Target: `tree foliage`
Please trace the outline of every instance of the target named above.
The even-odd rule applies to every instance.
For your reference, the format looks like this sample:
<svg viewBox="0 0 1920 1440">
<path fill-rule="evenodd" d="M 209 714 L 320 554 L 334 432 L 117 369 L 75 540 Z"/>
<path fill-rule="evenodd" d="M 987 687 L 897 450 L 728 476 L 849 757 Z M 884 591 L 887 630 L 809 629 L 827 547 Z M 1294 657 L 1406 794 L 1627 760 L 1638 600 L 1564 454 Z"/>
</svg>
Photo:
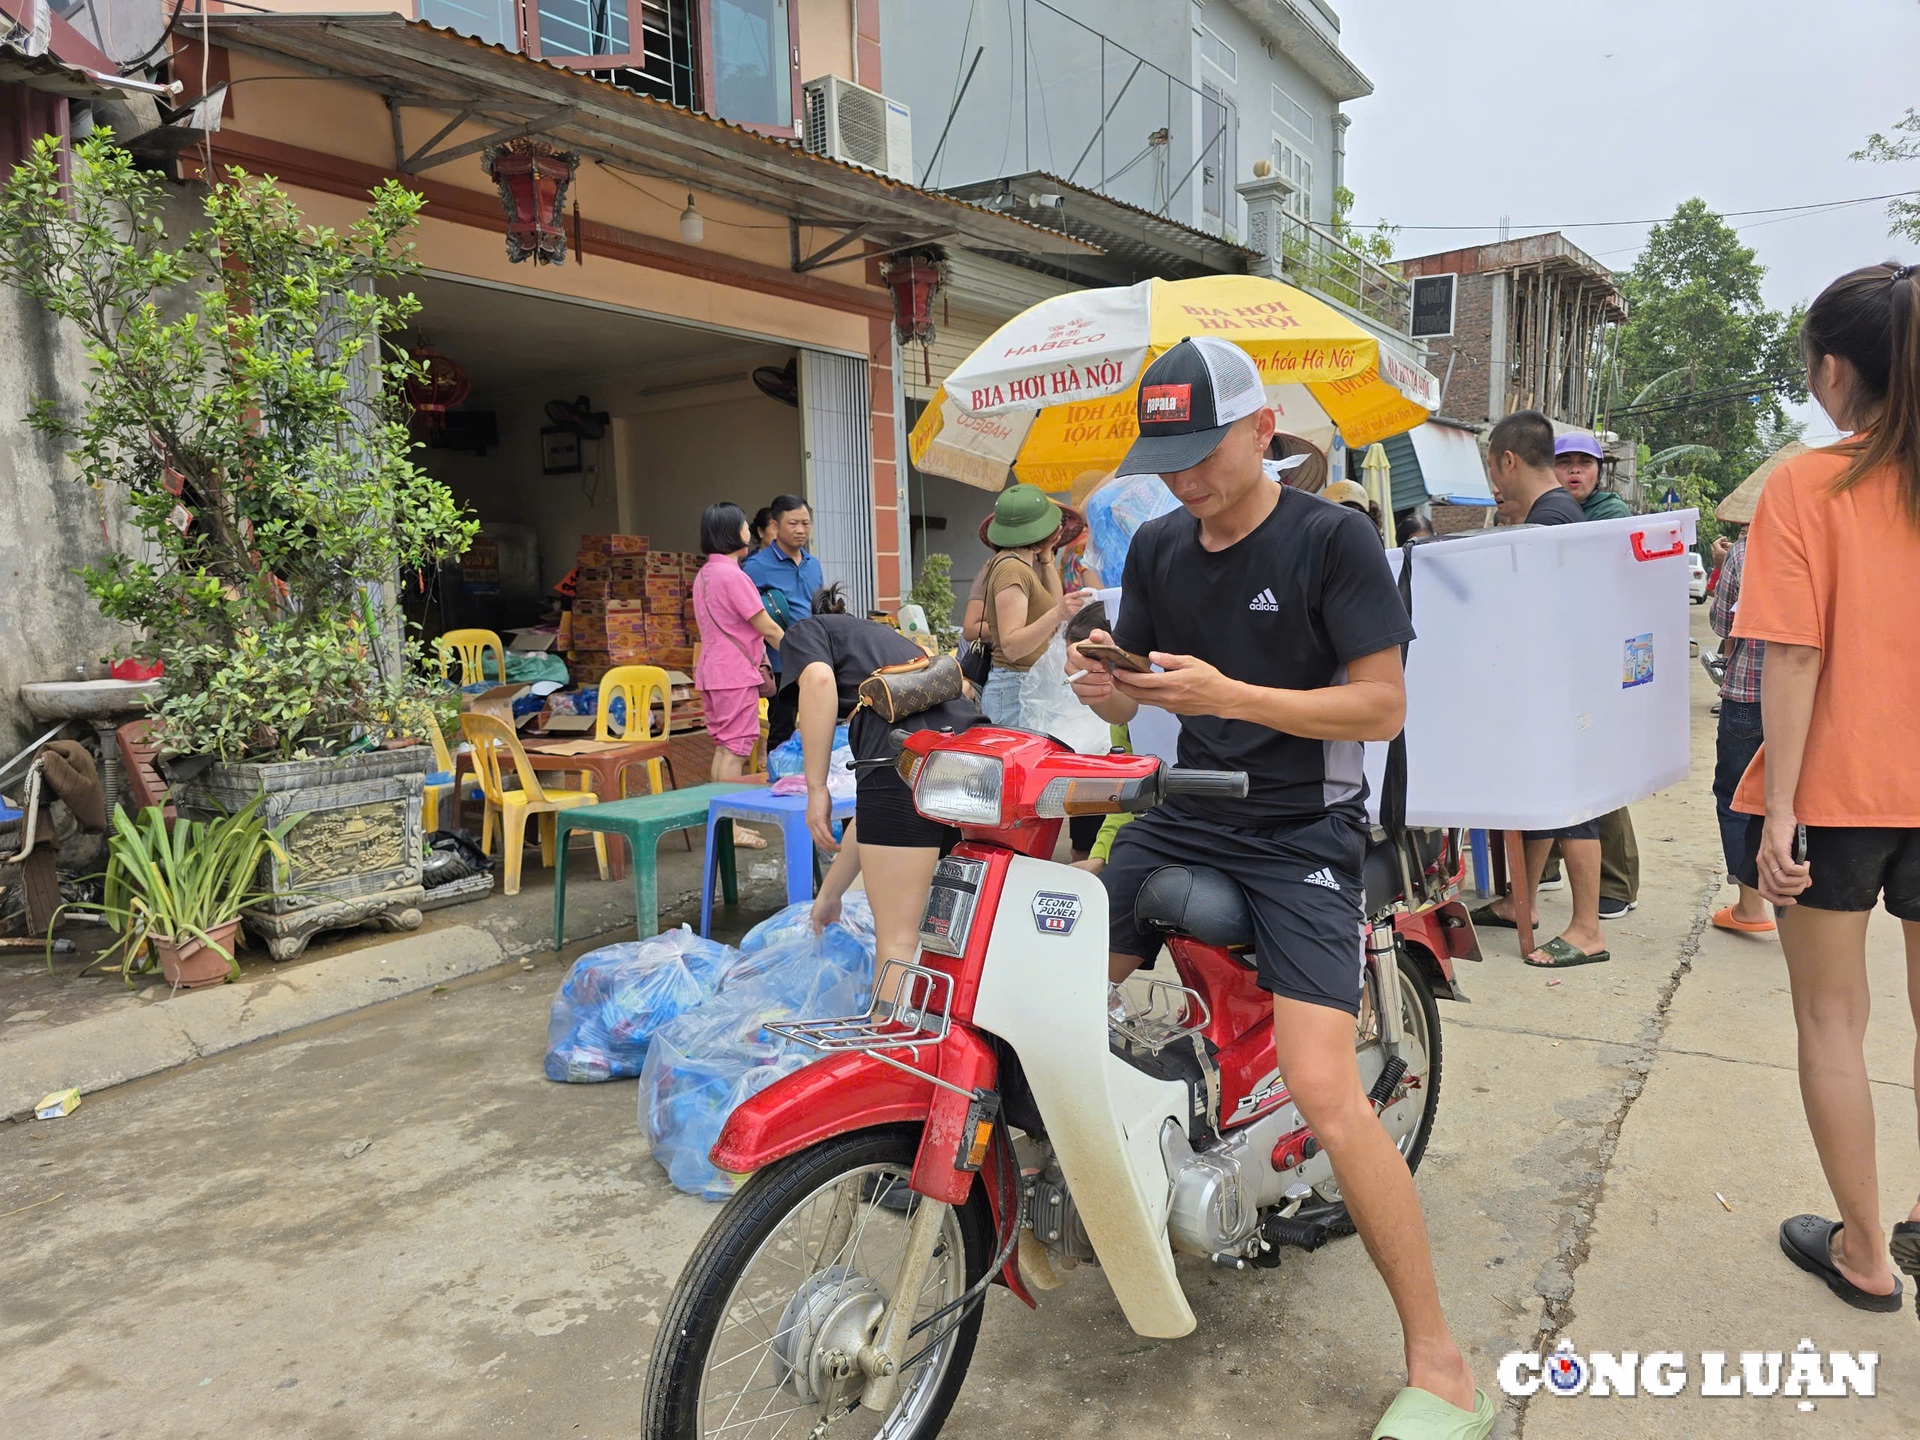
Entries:
<svg viewBox="0 0 1920 1440">
<path fill-rule="evenodd" d="M 477 528 L 446 488 L 416 466 L 401 393 L 412 364 L 385 340 L 419 309 L 398 283 L 417 267 L 408 238 L 423 198 L 390 181 L 374 191 L 365 214 L 344 232 L 304 225 L 291 199 L 271 182 L 236 173 L 205 195 L 205 227 L 174 243 L 162 222 L 162 184 L 99 131 L 74 148 L 71 181 L 61 182 L 57 141 L 48 136 L 14 172 L 0 200 L 0 275 L 81 330 L 92 376 L 77 416 L 49 396 L 35 400 L 28 423 L 65 444 L 83 482 L 126 492 L 144 554 L 116 553 L 80 573 L 104 615 L 145 629 L 145 651 L 164 662 L 162 738 L 174 750 L 232 759 L 330 753 L 349 740 L 408 727 L 426 693 L 416 648 L 385 643 L 400 630 L 392 595 L 402 573 L 462 552 Z"/>
<path fill-rule="evenodd" d="M 1668 222 L 1654 226 L 1635 265 L 1618 281 L 1630 307 L 1630 320 L 1620 336 L 1612 425 L 1660 453 L 1681 446 L 1703 446 L 1718 456 L 1710 460 L 1700 451 L 1683 451 L 1685 471 L 1700 478 L 1700 493 L 1716 502 L 1737 485 L 1768 452 L 1795 437 L 1796 429 L 1783 408 L 1785 399 L 1806 399 L 1798 336 L 1803 308 L 1784 313 L 1766 308 L 1760 289 L 1765 270 L 1722 219 L 1697 198 L 1682 203 Z"/>
<path fill-rule="evenodd" d="M 956 599 L 951 583 L 952 557 L 942 552 L 929 552 L 923 558 L 919 573 L 907 597 L 908 601 L 921 606 L 938 645 L 944 650 L 950 650 L 959 644 L 960 630 L 952 622 L 952 614 Z"/>
<path fill-rule="evenodd" d="M 1857 161 L 1895 164 L 1920 160 L 1920 108 L 1910 107 L 1902 118 L 1892 126 L 1892 134 L 1876 133 L 1870 135 L 1864 149 L 1852 153 L 1851 158 Z M 1888 205 L 1889 232 L 1920 244 L 1920 194 L 1895 197 Z"/>
</svg>

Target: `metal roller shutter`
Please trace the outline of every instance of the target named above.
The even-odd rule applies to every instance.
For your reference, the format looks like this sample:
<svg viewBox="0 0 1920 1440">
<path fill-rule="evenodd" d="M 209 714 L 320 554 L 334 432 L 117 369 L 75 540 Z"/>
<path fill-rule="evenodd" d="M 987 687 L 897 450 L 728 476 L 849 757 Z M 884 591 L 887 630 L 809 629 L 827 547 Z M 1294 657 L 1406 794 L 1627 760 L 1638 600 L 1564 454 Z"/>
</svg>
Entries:
<svg viewBox="0 0 1920 1440">
<path fill-rule="evenodd" d="M 803 348 L 798 351 L 802 449 L 808 501 L 813 511 L 812 551 L 820 561 L 826 581 L 843 585 L 848 613 L 862 615 L 874 607 L 877 589 L 867 364 L 863 359 Z"/>
</svg>

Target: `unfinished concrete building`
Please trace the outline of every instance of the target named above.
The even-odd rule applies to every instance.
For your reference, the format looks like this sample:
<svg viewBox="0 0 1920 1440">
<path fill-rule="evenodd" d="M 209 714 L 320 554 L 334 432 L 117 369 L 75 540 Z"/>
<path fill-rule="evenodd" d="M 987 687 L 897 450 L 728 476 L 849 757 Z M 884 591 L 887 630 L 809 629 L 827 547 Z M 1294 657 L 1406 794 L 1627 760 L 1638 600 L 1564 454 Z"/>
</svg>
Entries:
<svg viewBox="0 0 1920 1440">
<path fill-rule="evenodd" d="M 1560 427 L 1592 428 L 1596 424 L 1612 326 L 1626 322 L 1627 306 L 1610 270 L 1555 231 L 1398 261 L 1402 274 L 1413 286 L 1413 335 L 1428 344 L 1427 368 L 1444 379 L 1438 419 L 1480 430 L 1515 410 L 1539 409 Z M 1632 446 L 1603 437 L 1610 464 L 1608 482 L 1639 509 Z M 1482 517 L 1457 517 L 1463 525 Z"/>
</svg>

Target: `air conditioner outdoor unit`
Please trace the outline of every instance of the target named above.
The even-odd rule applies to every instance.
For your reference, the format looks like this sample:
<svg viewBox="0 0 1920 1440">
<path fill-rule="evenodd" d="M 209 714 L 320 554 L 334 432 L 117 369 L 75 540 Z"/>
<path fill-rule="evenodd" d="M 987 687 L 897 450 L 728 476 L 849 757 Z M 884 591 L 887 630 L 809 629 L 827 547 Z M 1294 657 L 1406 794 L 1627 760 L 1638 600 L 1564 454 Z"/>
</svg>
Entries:
<svg viewBox="0 0 1920 1440">
<path fill-rule="evenodd" d="M 805 149 L 880 172 L 898 181 L 913 184 L 910 107 L 837 76 L 831 75 L 803 83 Z"/>
</svg>

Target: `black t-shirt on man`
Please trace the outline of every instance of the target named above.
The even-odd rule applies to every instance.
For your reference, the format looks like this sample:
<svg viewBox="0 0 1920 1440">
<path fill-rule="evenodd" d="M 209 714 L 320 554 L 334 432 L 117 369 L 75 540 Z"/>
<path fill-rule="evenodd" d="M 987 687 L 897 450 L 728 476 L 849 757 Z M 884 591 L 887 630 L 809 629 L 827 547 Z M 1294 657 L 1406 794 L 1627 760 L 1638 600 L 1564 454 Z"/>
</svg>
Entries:
<svg viewBox="0 0 1920 1440">
<path fill-rule="evenodd" d="M 1579 502 L 1563 486 L 1557 485 L 1537 498 L 1529 510 L 1524 523 L 1535 525 L 1554 525 L 1584 523 L 1587 518 Z"/>
<path fill-rule="evenodd" d="M 1154 650 L 1204 659 L 1233 679 L 1265 688 L 1307 690 L 1342 683 L 1347 662 L 1409 641 L 1415 635 L 1377 534 L 1367 516 L 1295 489 L 1282 487 L 1276 508 L 1256 530 L 1225 550 L 1210 553 L 1201 546 L 1199 521 L 1181 509 L 1151 521 L 1136 533 L 1125 566 L 1115 643 L 1140 655 Z M 1182 718 L 1178 757 L 1185 768 L 1247 771 L 1251 785 L 1245 801 L 1174 799 L 1168 806 L 1230 826 L 1262 829 L 1330 813 L 1361 820 L 1366 792 L 1362 742 L 1304 739 L 1244 721 L 1190 715 Z"/>
<path fill-rule="evenodd" d="M 834 672 L 838 697 L 838 716 L 844 720 L 855 710 L 859 685 L 878 669 L 926 657 L 923 650 L 897 630 L 859 616 L 828 614 L 797 619 L 785 632 L 780 648 L 782 686 L 792 689 L 809 664 L 826 662 Z M 910 731 L 925 729 L 961 731 L 986 722 L 978 708 L 963 696 L 906 719 L 899 727 Z M 849 747 L 858 761 L 886 757 L 889 726 L 869 709 L 861 709 L 849 725 Z"/>
</svg>

